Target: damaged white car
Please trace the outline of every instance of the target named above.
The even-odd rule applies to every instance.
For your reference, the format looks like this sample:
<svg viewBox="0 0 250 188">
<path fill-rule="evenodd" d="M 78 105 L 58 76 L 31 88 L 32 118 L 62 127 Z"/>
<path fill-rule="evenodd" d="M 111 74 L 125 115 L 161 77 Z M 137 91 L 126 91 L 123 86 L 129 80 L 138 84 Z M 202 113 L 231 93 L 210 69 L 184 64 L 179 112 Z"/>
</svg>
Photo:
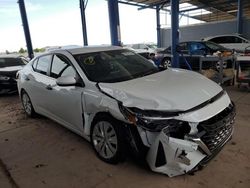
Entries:
<svg viewBox="0 0 250 188">
<path fill-rule="evenodd" d="M 219 85 L 197 73 L 180 69 L 172 69 L 160 70 L 147 60 L 131 51 L 117 47 L 87 47 L 75 49 L 51 51 L 35 58 L 17 74 L 19 94 L 25 111 L 29 116 L 33 116 L 37 113 L 48 117 L 59 123 L 90 141 L 98 157 L 109 163 L 118 163 L 124 156 L 124 148 L 129 144 L 131 149 L 139 156 L 143 156 L 152 170 L 158 172 L 163 173 L 171 177 L 191 172 L 204 165 L 217 154 L 232 136 L 235 113 L 235 108 L 227 94 Z"/>
</svg>

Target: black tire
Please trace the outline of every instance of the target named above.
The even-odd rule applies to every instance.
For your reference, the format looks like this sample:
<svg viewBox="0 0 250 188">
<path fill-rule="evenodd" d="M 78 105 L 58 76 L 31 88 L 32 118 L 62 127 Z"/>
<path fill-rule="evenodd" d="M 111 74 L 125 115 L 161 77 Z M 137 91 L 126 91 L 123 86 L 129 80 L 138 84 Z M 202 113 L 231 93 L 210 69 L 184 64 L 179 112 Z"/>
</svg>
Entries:
<svg viewBox="0 0 250 188">
<path fill-rule="evenodd" d="M 163 69 L 164 68 L 171 67 L 171 59 L 165 58 L 163 58 L 160 65 Z"/>
<path fill-rule="evenodd" d="M 124 140 L 120 126 L 120 122 L 108 115 L 104 115 L 102 114 L 97 117 L 93 122 L 91 129 L 91 143 L 94 150 L 97 156 L 103 161 L 112 164 L 116 164 L 121 161 L 125 158 L 123 150 L 124 148 Z M 103 126 L 102 128 L 100 127 Z"/>
<path fill-rule="evenodd" d="M 31 117 L 35 117 L 36 113 L 34 110 L 31 100 L 28 94 L 23 90 L 21 93 L 21 99 L 22 105 L 27 116 Z"/>
</svg>

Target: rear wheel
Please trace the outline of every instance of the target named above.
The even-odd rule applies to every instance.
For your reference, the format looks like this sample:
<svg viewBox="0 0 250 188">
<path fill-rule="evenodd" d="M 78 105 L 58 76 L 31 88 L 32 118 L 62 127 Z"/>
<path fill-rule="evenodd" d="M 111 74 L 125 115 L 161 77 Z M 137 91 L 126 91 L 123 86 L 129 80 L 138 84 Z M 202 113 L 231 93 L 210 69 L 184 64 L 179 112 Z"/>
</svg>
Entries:
<svg viewBox="0 0 250 188">
<path fill-rule="evenodd" d="M 123 140 L 119 131 L 119 126 L 116 124 L 119 123 L 119 122 L 108 116 L 100 116 L 102 117 L 98 117 L 98 120 L 94 122 L 94 123 L 91 130 L 91 142 L 94 149 L 98 157 L 102 160 L 108 163 L 115 164 L 119 162 L 124 156 L 122 156 L 122 146 Z"/>
<path fill-rule="evenodd" d="M 24 90 L 21 95 L 21 99 L 24 110 L 26 114 L 30 117 L 34 117 L 36 113 L 35 112 L 31 101 L 29 96 L 28 95 Z"/>
</svg>

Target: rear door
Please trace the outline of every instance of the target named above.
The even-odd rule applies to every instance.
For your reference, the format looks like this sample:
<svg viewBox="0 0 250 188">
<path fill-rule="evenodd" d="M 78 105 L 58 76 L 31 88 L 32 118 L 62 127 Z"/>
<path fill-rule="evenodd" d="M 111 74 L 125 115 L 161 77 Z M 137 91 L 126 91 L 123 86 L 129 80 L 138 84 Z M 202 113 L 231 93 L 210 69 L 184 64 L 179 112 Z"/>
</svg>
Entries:
<svg viewBox="0 0 250 188">
<path fill-rule="evenodd" d="M 45 98 L 47 91 L 46 86 L 49 82 L 48 71 L 49 73 L 49 68 L 51 63 L 52 55 L 45 55 L 38 58 L 32 63 L 33 71 L 27 75 L 25 75 L 26 79 L 25 79 L 27 83 L 25 88 L 28 93 L 30 97 L 34 107 L 37 112 L 42 114 L 47 115 L 47 111 L 46 109 L 47 105 L 46 96 Z"/>
</svg>

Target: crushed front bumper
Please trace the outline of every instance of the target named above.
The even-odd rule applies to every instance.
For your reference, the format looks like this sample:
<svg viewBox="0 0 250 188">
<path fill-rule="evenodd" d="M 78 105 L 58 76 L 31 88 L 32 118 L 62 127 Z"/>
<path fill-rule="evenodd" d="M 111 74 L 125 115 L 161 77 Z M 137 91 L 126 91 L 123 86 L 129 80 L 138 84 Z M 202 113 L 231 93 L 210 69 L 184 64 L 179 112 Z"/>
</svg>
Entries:
<svg viewBox="0 0 250 188">
<path fill-rule="evenodd" d="M 200 122 L 197 127 L 198 131 L 197 135 L 188 135 L 183 139 L 179 139 L 170 137 L 165 133 L 164 129 L 157 135 L 154 141 L 151 145 L 146 157 L 146 159 L 150 167 L 153 171 L 165 174 L 171 177 L 179 175 L 185 174 L 192 171 L 196 171 L 197 168 L 201 166 L 205 166 L 222 148 L 228 141 L 232 137 L 233 131 L 233 125 L 235 117 L 235 106 L 232 104 L 224 110 L 215 116 L 203 122 Z"/>
</svg>

